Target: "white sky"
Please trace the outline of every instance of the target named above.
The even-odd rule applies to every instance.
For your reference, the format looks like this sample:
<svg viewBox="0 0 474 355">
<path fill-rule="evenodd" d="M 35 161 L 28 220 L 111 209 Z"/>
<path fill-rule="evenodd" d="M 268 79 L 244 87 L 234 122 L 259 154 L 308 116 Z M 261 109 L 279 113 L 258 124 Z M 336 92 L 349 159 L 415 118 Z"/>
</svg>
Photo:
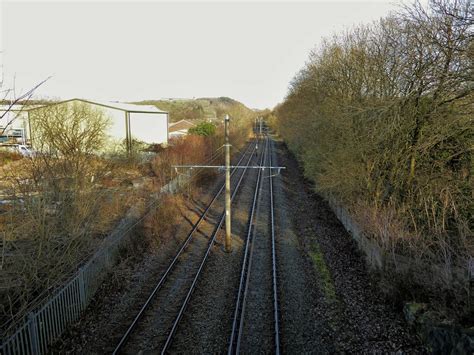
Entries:
<svg viewBox="0 0 474 355">
<path fill-rule="evenodd" d="M 323 37 L 357 24 L 371 22 L 397 8 L 396 1 L 383 1 L 361 2 L 357 1 L 297 2 L 193 2 L 118 2 L 114 1 L 52 2 L 34 1 L 26 2 L 1 0 L 1 45 L 3 54 L 4 87 L 11 85 L 14 76 L 17 91 L 26 90 L 48 76 L 54 76 L 37 91 L 37 97 L 62 98 L 80 97 L 107 100 L 129 101 L 175 97 L 229 96 L 255 108 L 273 107 L 286 96 L 289 81 L 304 64 L 310 52 Z"/>
</svg>

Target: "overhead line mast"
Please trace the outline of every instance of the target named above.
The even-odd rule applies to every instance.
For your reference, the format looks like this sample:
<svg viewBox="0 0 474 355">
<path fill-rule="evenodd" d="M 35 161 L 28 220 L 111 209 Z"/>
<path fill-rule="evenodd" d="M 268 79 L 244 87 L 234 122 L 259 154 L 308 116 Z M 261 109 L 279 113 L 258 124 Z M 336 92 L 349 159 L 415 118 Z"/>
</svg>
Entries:
<svg viewBox="0 0 474 355">
<path fill-rule="evenodd" d="M 230 168 L 230 146 L 229 139 L 229 122 L 230 118 L 228 114 L 226 114 L 224 122 L 225 122 L 225 186 L 226 184 L 225 193 L 225 223 L 226 227 L 225 248 L 226 252 L 231 252 L 232 248 L 231 222 L 231 201 Z"/>
<path fill-rule="evenodd" d="M 177 165 L 171 166 L 177 170 L 179 168 L 186 168 L 191 169 L 196 168 L 203 169 L 201 168 L 225 169 L 225 226 L 226 230 L 225 241 L 225 252 L 232 252 L 232 240 L 231 217 L 231 197 L 230 170 L 233 168 L 243 168 L 270 169 L 277 169 L 279 175 L 280 170 L 286 167 L 260 166 L 231 166 L 230 161 L 230 149 L 231 145 L 229 139 L 229 130 L 230 118 L 227 113 L 224 120 L 225 140 L 224 148 L 225 147 L 225 166 L 211 165 Z M 262 116 L 256 120 L 255 135 L 258 131 L 260 137 L 262 134 Z M 259 122 L 259 127 L 257 127 L 257 122 Z M 258 141 L 257 143 L 257 150 L 258 148 Z"/>
</svg>

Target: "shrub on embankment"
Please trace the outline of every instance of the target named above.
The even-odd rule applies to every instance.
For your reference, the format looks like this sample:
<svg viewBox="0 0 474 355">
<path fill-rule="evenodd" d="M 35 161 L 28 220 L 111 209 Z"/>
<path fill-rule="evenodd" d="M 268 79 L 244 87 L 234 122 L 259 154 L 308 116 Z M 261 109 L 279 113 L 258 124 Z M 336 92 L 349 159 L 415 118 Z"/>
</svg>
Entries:
<svg viewBox="0 0 474 355">
<path fill-rule="evenodd" d="M 178 165 L 200 165 L 207 163 L 214 165 L 220 165 L 224 164 L 224 128 L 222 122 L 217 126 L 210 124 L 212 130 L 203 135 L 201 130 L 195 131 L 190 130 L 190 134 L 184 137 L 172 139 L 169 148 L 161 152 L 152 159 L 151 164 L 151 169 L 161 183 L 165 184 L 176 177 L 178 173 L 185 174 L 189 174 L 189 169 L 173 169 L 172 167 Z M 229 138 L 232 145 L 232 155 L 238 155 L 240 150 L 244 147 L 250 135 L 253 120 L 237 115 L 231 117 L 230 134 Z M 207 169 L 201 169 L 197 175 L 194 168 L 193 173 L 195 185 L 199 186 L 208 181 L 217 174 L 217 170 Z"/>
<path fill-rule="evenodd" d="M 460 292 L 445 292 L 453 289 L 449 279 L 453 268 L 460 268 L 466 272 L 468 260 L 474 255 L 473 220 L 473 143 L 474 75 L 473 6 L 469 0 L 451 1 L 435 0 L 427 8 L 416 3 L 369 26 L 361 26 L 325 40 L 318 49 L 312 52 L 307 63 L 291 82 L 288 96 L 275 110 L 277 128 L 291 149 L 302 162 L 306 176 L 315 182 L 316 189 L 325 196 L 330 196 L 347 207 L 363 229 L 387 253 L 400 254 L 429 265 L 442 265 L 445 272 L 438 272 L 437 277 L 421 280 L 425 290 L 437 290 L 466 302 L 466 284 Z M 411 293 L 416 289 L 405 288 Z"/>
<path fill-rule="evenodd" d="M 127 186 L 111 186 L 111 179 L 122 175 L 137 177 L 141 173 L 126 167 L 118 168 L 113 162 L 92 154 L 102 147 L 107 119 L 101 114 L 82 105 L 76 105 L 70 108 L 55 111 L 51 114 L 32 117 L 37 128 L 38 147 L 41 152 L 32 157 L 13 161 L 0 167 L 0 190 L 3 202 L 0 206 L 0 271 L 0 325 L 9 324 L 16 315 L 24 311 L 36 297 L 43 294 L 69 276 L 94 250 L 104 237 L 125 212 L 137 195 L 128 193 Z"/>
</svg>

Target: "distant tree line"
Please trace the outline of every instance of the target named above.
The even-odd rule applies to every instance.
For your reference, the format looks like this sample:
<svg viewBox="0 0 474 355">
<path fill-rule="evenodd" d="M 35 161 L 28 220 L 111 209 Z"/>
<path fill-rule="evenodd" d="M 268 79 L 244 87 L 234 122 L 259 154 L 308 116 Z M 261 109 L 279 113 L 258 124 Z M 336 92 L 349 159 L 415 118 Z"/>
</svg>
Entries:
<svg viewBox="0 0 474 355">
<path fill-rule="evenodd" d="M 473 6 L 470 0 L 434 0 L 426 7 L 416 3 L 371 25 L 358 27 L 325 40 L 320 47 L 312 52 L 306 65 L 293 79 L 286 100 L 275 109 L 276 126 L 290 148 L 302 162 L 306 176 L 315 182 L 315 188 L 324 195 L 333 197 L 347 206 L 365 229 L 383 248 L 431 262 L 444 263 L 448 268 L 454 265 L 466 266 L 468 258 L 474 256 L 473 219 L 473 198 L 474 78 Z"/>
</svg>

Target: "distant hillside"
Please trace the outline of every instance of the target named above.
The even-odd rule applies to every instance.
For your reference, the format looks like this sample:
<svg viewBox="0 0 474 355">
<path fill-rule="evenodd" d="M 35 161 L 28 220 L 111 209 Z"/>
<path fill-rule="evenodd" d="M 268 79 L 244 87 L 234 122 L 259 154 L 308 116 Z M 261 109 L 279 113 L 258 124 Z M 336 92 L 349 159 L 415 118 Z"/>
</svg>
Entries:
<svg viewBox="0 0 474 355">
<path fill-rule="evenodd" d="M 170 113 L 170 119 L 172 123 L 183 119 L 200 121 L 205 120 L 222 119 L 225 114 L 228 114 L 232 117 L 238 119 L 250 119 L 255 117 L 258 112 L 251 109 L 240 102 L 227 97 L 220 97 L 216 98 L 179 99 L 146 100 L 138 102 L 133 102 L 134 104 L 149 105 L 153 105 Z M 57 102 L 57 100 L 35 100 L 31 100 L 18 102 L 18 104 L 29 105 L 43 105 Z M 6 100 L 0 100 L 0 105 L 7 105 L 10 103 Z"/>
<path fill-rule="evenodd" d="M 153 105 L 170 113 L 170 121 L 175 122 L 183 119 L 192 120 L 196 120 L 221 119 L 226 113 L 236 118 L 252 118 L 255 116 L 255 112 L 241 103 L 228 97 L 221 97 L 217 98 L 178 99 L 148 100 L 137 102 L 134 104 Z"/>
</svg>

